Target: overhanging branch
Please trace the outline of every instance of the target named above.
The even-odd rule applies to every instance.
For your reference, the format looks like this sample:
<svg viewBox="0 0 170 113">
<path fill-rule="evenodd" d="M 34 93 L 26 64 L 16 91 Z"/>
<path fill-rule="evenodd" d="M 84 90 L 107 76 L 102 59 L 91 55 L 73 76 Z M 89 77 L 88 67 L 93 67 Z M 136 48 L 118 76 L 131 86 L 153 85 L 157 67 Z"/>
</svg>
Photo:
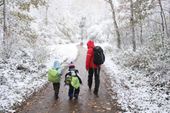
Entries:
<svg viewBox="0 0 170 113">
<path fill-rule="evenodd" d="M 0 3 L 0 7 L 1 6 L 5 3 Z"/>
</svg>

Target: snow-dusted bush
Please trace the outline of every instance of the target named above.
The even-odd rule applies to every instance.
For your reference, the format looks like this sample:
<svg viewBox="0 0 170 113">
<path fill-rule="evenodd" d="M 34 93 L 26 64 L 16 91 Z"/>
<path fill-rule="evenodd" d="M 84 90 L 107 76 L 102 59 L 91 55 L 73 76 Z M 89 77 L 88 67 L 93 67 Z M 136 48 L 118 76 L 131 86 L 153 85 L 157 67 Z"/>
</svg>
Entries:
<svg viewBox="0 0 170 113">
<path fill-rule="evenodd" d="M 126 67 L 129 67 L 133 69 L 137 68 L 138 69 L 144 69 L 148 68 L 151 61 L 151 59 L 147 56 L 149 55 L 145 55 L 147 54 L 139 50 L 138 52 L 126 51 L 122 54 L 120 54 L 119 58 L 121 57 L 122 61 L 119 63 L 122 65 Z M 117 60 L 119 61 L 121 60 L 119 60 Z"/>
<path fill-rule="evenodd" d="M 37 61 L 35 62 L 42 63 L 46 62 L 47 58 L 48 56 L 49 58 L 49 54 L 46 48 L 44 47 L 36 47 L 34 50 L 33 54 L 33 58 Z"/>
<path fill-rule="evenodd" d="M 14 54 L 18 48 L 18 39 L 16 38 L 10 38 L 12 37 L 5 39 L 5 44 L 2 44 L 1 46 L 0 53 L 1 51 L 0 57 L 4 59 L 9 58 L 14 55 Z"/>
<path fill-rule="evenodd" d="M 128 50 L 124 51 L 114 52 L 114 55 L 111 56 L 111 61 L 114 62 L 112 67 L 111 70 L 113 67 L 113 72 L 111 72 L 111 79 L 113 79 L 113 88 L 115 92 L 116 90 L 118 97 L 118 102 L 124 107 L 122 108 L 126 110 L 129 112 L 162 112 L 169 113 L 170 109 L 169 103 L 170 104 L 169 98 L 170 96 L 170 75 L 169 77 L 170 71 L 170 60 L 169 41 L 167 40 L 164 47 L 163 47 L 159 41 L 156 41 L 147 45 L 146 46 L 139 49 L 135 52 L 130 51 Z M 106 48 L 107 52 L 107 55 L 111 55 L 109 51 Z M 117 65 L 115 68 L 115 64 Z"/>
</svg>

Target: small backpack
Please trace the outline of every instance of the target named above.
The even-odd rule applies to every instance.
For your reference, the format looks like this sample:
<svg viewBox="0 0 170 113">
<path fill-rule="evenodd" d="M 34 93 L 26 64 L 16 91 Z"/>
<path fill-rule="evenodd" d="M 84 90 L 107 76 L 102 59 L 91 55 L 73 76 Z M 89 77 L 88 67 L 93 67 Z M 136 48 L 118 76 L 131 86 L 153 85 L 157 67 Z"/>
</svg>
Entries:
<svg viewBox="0 0 170 113">
<path fill-rule="evenodd" d="M 77 76 L 72 76 L 71 79 L 71 85 L 76 89 L 80 87 L 80 82 Z"/>
<path fill-rule="evenodd" d="M 67 76 L 65 79 L 65 84 L 68 85 L 71 83 L 71 76 Z"/>
<path fill-rule="evenodd" d="M 79 79 L 76 74 L 76 71 L 70 71 L 70 75 L 66 76 L 65 81 L 66 85 L 71 85 L 76 89 L 80 87 L 80 83 Z"/>
<path fill-rule="evenodd" d="M 60 74 L 56 69 L 52 68 L 48 70 L 48 81 L 55 83 L 59 83 L 61 78 L 60 75 Z"/>
<path fill-rule="evenodd" d="M 100 46 L 95 46 L 93 49 L 94 53 L 94 57 L 93 62 L 94 64 L 99 65 L 103 64 L 105 60 L 105 56 L 103 50 Z"/>
</svg>

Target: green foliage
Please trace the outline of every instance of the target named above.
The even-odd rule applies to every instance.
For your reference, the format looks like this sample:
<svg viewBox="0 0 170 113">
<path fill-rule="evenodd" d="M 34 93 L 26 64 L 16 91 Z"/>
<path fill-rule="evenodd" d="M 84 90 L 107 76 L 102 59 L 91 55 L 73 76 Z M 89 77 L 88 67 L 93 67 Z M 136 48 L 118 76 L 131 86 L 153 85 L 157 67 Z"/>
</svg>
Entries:
<svg viewBox="0 0 170 113">
<path fill-rule="evenodd" d="M 16 17 L 21 21 L 28 21 L 26 22 L 30 21 L 29 22 L 33 20 L 34 19 L 30 16 L 26 14 L 24 14 L 21 12 L 20 12 L 15 11 L 11 12 L 11 16 L 12 15 Z"/>
<path fill-rule="evenodd" d="M 30 6 L 32 5 L 36 8 L 40 7 L 38 6 L 43 6 L 47 4 L 46 0 L 31 0 L 30 2 L 20 3 L 19 8 L 20 10 L 27 11 L 29 12 L 30 10 Z"/>
<path fill-rule="evenodd" d="M 32 5 L 28 2 L 24 3 L 21 3 L 19 7 L 19 9 L 23 10 L 30 11 L 30 5 Z"/>
<path fill-rule="evenodd" d="M 11 11 L 11 16 L 12 14 L 14 18 L 13 19 L 13 23 L 17 23 L 17 26 L 15 26 L 14 31 L 14 32 L 18 34 L 18 36 L 22 36 L 32 47 L 34 46 L 37 38 L 37 34 L 35 32 L 34 33 L 30 27 L 30 23 L 33 19 L 34 21 L 33 17 L 29 16 L 31 15 L 24 14 L 21 12 L 13 11 L 12 13 Z"/>
<path fill-rule="evenodd" d="M 34 7 L 39 8 L 37 7 L 42 6 L 46 4 L 46 0 L 31 0 L 31 3 Z"/>
</svg>

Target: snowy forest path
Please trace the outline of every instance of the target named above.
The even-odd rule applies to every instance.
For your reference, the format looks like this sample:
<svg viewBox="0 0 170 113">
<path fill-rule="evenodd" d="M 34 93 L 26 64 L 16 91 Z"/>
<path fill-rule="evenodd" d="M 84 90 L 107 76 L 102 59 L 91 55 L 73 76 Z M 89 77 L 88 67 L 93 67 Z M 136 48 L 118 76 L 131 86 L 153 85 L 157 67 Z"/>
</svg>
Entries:
<svg viewBox="0 0 170 113">
<path fill-rule="evenodd" d="M 74 63 L 76 67 L 79 71 L 80 76 L 83 82 L 83 85 L 81 85 L 79 99 L 77 100 L 69 100 L 68 93 L 67 95 L 68 89 L 68 87 L 64 86 L 64 76 L 66 72 L 66 70 L 64 73 L 62 77 L 62 79 L 60 87 L 59 99 L 55 101 L 54 94 L 52 84 L 50 84 L 44 89 L 39 93 L 34 96 L 26 102 L 26 104 L 16 113 L 121 113 L 121 110 L 116 101 L 116 98 L 114 101 L 112 98 L 109 94 L 109 90 L 110 88 L 107 83 L 108 83 L 108 79 L 105 75 L 105 74 L 102 69 L 101 71 L 100 78 L 101 83 L 100 84 L 99 97 L 97 97 L 93 94 L 93 90 L 89 91 L 87 84 L 87 72 L 85 69 L 85 65 L 86 49 L 80 46 L 78 46 L 79 52 L 77 58 Z M 116 95 L 111 95 L 114 96 Z"/>
</svg>

